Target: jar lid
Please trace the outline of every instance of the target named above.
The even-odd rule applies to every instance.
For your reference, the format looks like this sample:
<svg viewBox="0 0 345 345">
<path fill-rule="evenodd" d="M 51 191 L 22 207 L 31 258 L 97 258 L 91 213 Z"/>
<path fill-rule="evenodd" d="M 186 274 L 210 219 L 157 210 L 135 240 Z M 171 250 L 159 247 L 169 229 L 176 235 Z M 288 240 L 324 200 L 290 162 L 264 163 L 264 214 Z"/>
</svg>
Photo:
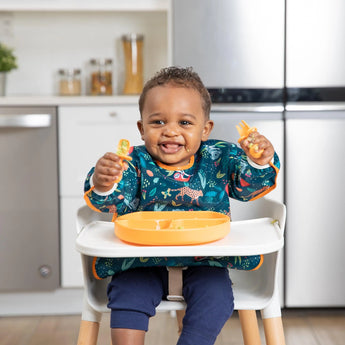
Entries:
<svg viewBox="0 0 345 345">
<path fill-rule="evenodd" d="M 112 64 L 112 59 L 108 58 L 99 58 L 97 59 L 91 59 L 90 62 L 92 65 L 108 65 Z"/>
<path fill-rule="evenodd" d="M 79 75 L 81 74 L 81 70 L 79 69 L 68 68 L 64 69 L 59 69 L 58 72 L 60 75 L 67 76 L 74 76 Z"/>
<path fill-rule="evenodd" d="M 122 40 L 127 41 L 142 41 L 144 39 L 144 35 L 142 34 L 132 33 L 128 33 L 130 34 L 126 34 L 122 36 Z"/>
</svg>

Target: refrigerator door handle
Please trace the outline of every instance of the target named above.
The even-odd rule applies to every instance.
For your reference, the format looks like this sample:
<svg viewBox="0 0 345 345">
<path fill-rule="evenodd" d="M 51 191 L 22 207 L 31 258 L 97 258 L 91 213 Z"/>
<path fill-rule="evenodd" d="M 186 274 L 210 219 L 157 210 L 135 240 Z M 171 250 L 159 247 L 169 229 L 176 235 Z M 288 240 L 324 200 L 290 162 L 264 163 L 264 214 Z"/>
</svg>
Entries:
<svg viewBox="0 0 345 345">
<path fill-rule="evenodd" d="M 51 127 L 51 114 L 28 114 L 10 115 L 6 115 L 0 114 L 0 128 L 34 128 Z"/>
<path fill-rule="evenodd" d="M 295 103 L 287 103 L 286 106 L 286 111 L 295 112 L 301 112 L 306 111 L 304 112 L 331 111 L 344 111 L 345 109 L 345 103 L 343 102 L 313 102 L 309 103 L 307 102 L 301 103 L 297 102 Z"/>
<path fill-rule="evenodd" d="M 249 112 L 264 113 L 272 113 L 281 112 L 285 109 L 284 108 L 283 104 L 278 103 L 276 104 L 255 104 L 247 103 L 239 104 L 229 103 L 227 104 L 223 103 L 221 104 L 213 103 L 211 107 L 211 111 L 214 112 L 234 112 L 245 113 Z"/>
</svg>

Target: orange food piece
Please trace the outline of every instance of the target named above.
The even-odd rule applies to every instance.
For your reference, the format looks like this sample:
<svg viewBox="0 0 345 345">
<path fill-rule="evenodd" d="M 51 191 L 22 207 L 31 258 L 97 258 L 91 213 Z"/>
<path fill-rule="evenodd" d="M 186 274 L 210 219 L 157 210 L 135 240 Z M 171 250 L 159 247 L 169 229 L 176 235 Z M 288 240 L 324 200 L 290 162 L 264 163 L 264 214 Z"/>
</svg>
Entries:
<svg viewBox="0 0 345 345">
<path fill-rule="evenodd" d="M 243 140 L 247 138 L 250 134 L 257 131 L 257 127 L 250 127 L 243 119 L 236 127 L 239 133 L 240 137 L 238 140 L 239 143 Z M 260 158 L 264 150 L 259 150 L 259 148 L 257 144 L 251 144 L 249 147 L 249 151 L 252 157 L 256 158 Z"/>
<path fill-rule="evenodd" d="M 121 167 L 123 164 L 123 160 L 127 160 L 128 161 L 132 160 L 132 157 L 128 156 L 128 153 L 130 149 L 130 145 L 129 141 L 125 139 L 121 139 L 119 142 L 118 147 L 116 153 L 120 158 L 121 162 Z M 120 182 L 122 178 L 122 174 L 113 182 L 116 183 Z"/>
<path fill-rule="evenodd" d="M 257 144 L 253 144 L 250 148 L 249 151 L 252 156 L 252 157 L 256 158 L 260 158 L 262 154 L 264 151 L 262 148 L 260 151 Z"/>
</svg>

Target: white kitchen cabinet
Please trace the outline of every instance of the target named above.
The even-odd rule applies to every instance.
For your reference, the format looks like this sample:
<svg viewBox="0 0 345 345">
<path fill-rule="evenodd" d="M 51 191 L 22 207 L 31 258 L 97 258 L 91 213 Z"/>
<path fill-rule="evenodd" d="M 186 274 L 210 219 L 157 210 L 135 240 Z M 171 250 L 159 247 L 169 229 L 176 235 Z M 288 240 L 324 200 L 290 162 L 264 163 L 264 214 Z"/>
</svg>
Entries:
<svg viewBox="0 0 345 345">
<path fill-rule="evenodd" d="M 58 108 L 59 144 L 59 160 L 60 204 L 61 254 L 61 287 L 75 287 L 82 286 L 81 261 L 74 245 L 76 236 L 76 213 L 78 208 L 85 204 L 83 200 L 83 188 L 85 177 L 90 169 L 103 154 L 109 151 L 115 151 L 119 140 L 123 138 L 128 139 L 132 145 L 138 145 L 142 143 L 136 124 L 140 117 L 137 105 L 129 104 L 128 105 L 112 106 L 62 106 Z"/>
</svg>

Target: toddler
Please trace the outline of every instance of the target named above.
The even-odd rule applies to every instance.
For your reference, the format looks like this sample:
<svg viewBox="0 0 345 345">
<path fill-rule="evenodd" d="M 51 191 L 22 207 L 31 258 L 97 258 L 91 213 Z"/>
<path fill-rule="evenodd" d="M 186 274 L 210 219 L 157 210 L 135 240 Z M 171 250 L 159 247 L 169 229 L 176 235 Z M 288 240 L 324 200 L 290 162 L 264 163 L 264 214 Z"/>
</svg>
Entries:
<svg viewBox="0 0 345 345">
<path fill-rule="evenodd" d="M 271 143 L 262 135 L 256 132 L 240 142 L 241 148 L 235 144 L 220 140 L 208 140 L 214 124 L 210 117 L 211 100 L 208 92 L 197 74 L 190 68 L 169 67 L 161 70 L 145 84 L 139 100 L 140 119 L 137 124 L 144 145 L 131 148 L 130 155 L 132 160 L 121 164 L 120 158 L 114 153 L 109 152 L 99 159 L 88 175 L 85 184 L 85 198 L 89 206 L 97 211 L 113 213 L 119 215 L 139 211 L 176 211 L 201 210 L 216 211 L 230 216 L 229 197 L 244 201 L 252 200 L 265 194 L 274 188 L 279 168 L 279 160 Z M 143 345 L 145 333 L 148 329 L 149 318 L 155 314 L 155 308 L 168 294 L 168 273 L 165 266 L 129 268 L 113 275 L 108 287 L 108 306 L 111 310 L 111 335 L 113 345 Z M 190 267 L 183 271 L 183 296 L 187 304 L 186 313 L 183 320 L 183 327 L 177 345 L 210 345 L 214 343 L 224 324 L 233 312 L 233 297 L 229 270 L 225 267 L 209 266 L 205 260 L 205 265 Z M 250 155 L 249 149 L 255 143 L 263 153 L 258 159 Z"/>
</svg>

